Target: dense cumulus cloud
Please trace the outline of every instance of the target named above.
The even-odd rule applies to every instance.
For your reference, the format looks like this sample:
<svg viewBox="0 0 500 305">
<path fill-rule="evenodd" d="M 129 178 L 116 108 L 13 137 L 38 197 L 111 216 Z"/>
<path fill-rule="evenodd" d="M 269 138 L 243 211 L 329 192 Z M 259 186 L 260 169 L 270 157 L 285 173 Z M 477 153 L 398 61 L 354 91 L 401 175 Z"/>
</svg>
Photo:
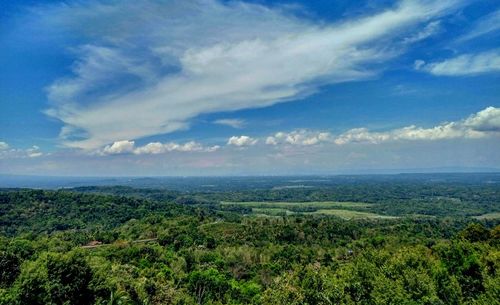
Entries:
<svg viewBox="0 0 500 305">
<path fill-rule="evenodd" d="M 252 146 L 256 144 L 257 144 L 258 140 L 248 136 L 243 135 L 241 136 L 233 136 L 228 139 L 227 144 L 227 145 L 239 147 Z"/>
<path fill-rule="evenodd" d="M 447 122 L 434 126 L 426 128 L 413 125 L 384 131 L 373 131 L 363 127 L 353 128 L 345 132 L 335 136 L 329 132 L 300 129 L 289 132 L 278 132 L 273 135 L 266 138 L 265 143 L 272 146 L 283 145 L 299 145 L 304 146 L 315 145 L 325 143 L 340 145 L 360 143 L 377 144 L 385 142 L 410 141 L 430 141 L 456 139 L 476 139 L 500 136 L 500 108 L 492 107 L 488 107 L 462 120 L 451 122 Z"/>
<path fill-rule="evenodd" d="M 341 145 L 349 143 L 373 143 L 375 144 L 390 141 L 411 141 L 415 140 L 426 141 L 453 139 L 461 138 L 466 139 L 474 139 L 500 136 L 500 108 L 488 107 L 463 120 L 454 122 L 449 122 L 428 128 L 418 127 L 413 125 L 393 130 L 379 132 L 371 131 L 366 128 L 358 128 L 352 129 L 338 136 L 334 141 L 337 144 Z"/>
</svg>

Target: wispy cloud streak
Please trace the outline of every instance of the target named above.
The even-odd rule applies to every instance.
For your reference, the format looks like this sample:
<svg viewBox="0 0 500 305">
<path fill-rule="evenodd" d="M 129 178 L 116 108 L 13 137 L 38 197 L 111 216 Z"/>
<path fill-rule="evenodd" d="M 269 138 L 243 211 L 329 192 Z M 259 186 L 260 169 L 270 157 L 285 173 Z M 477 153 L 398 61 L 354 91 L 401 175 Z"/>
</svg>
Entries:
<svg viewBox="0 0 500 305">
<path fill-rule="evenodd" d="M 463 42 L 496 32 L 500 29 L 500 9 L 499 9 L 483 17 L 474 25 L 472 27 L 467 33 L 459 38 L 456 42 Z"/>
<path fill-rule="evenodd" d="M 229 126 L 236 129 L 241 128 L 242 128 L 246 125 L 246 121 L 242 119 L 219 119 L 212 122 L 215 124 Z"/>
<path fill-rule="evenodd" d="M 474 54 L 464 54 L 438 62 L 426 63 L 420 59 L 415 62 L 415 68 L 418 70 L 425 71 L 432 74 L 440 76 L 466 76 L 487 73 L 500 72 L 500 49 Z"/>
<path fill-rule="evenodd" d="M 302 97 L 315 92 L 320 85 L 364 79 L 376 74 L 376 65 L 400 53 L 404 47 L 400 36 L 412 37 L 409 33 L 449 12 L 459 5 L 460 1 L 407 0 L 376 14 L 357 18 L 330 25 L 299 18 L 284 8 L 268 8 L 260 5 L 241 2 L 222 3 L 212 0 L 162 2 L 142 0 L 136 1 L 102 2 L 98 1 L 80 2 L 38 8 L 37 12 L 41 17 L 41 28 L 64 29 L 85 43 L 72 48 L 76 57 L 72 75 L 57 80 L 47 89 L 52 105 L 45 113 L 65 123 L 60 135 L 65 146 L 87 149 L 94 149 L 121 139 L 134 139 L 171 132 L 189 127 L 189 120 L 199 114 L 262 107 Z"/>
</svg>

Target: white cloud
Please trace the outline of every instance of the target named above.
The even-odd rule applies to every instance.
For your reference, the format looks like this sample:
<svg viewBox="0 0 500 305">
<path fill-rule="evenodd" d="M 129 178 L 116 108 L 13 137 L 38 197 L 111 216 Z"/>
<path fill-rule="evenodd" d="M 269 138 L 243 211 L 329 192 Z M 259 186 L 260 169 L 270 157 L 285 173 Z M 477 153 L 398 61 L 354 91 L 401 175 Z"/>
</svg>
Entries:
<svg viewBox="0 0 500 305">
<path fill-rule="evenodd" d="M 228 139 L 227 145 L 238 146 L 236 147 L 252 146 L 256 144 L 257 144 L 258 140 L 250 137 L 248 136 L 243 135 L 241 136 L 233 136 Z"/>
<path fill-rule="evenodd" d="M 119 154 L 132 153 L 137 155 L 148 154 L 161 154 L 169 152 L 212 152 L 217 150 L 221 147 L 217 146 L 218 145 L 206 147 L 199 143 L 194 141 L 190 141 L 183 144 L 179 144 L 174 142 L 163 143 L 159 142 L 152 142 L 140 147 L 135 147 L 135 141 L 122 140 L 124 141 L 117 141 L 110 145 L 105 146 L 101 153 L 101 154 L 106 155 Z"/>
<path fill-rule="evenodd" d="M 12 148 L 5 142 L 0 142 L 0 159 L 9 158 L 36 158 L 44 155 L 44 154 L 37 145 L 33 145 L 32 147 L 26 149 Z"/>
<path fill-rule="evenodd" d="M 43 153 L 41 152 L 39 147 L 35 145 L 33 145 L 33 146 L 25 151 L 28 157 L 33 158 L 39 157 L 43 155 Z"/>
<path fill-rule="evenodd" d="M 423 30 L 415 34 L 404 39 L 403 42 L 409 44 L 417 42 L 425 39 L 437 33 L 441 28 L 439 19 L 431 22 L 427 24 Z"/>
<path fill-rule="evenodd" d="M 420 70 L 424 65 L 425 67 L 425 61 L 421 60 L 415 60 L 414 64 L 414 68 L 417 70 Z"/>
<path fill-rule="evenodd" d="M 473 26 L 471 28 L 466 34 L 461 37 L 456 41 L 461 42 L 477 38 L 478 37 L 492 33 L 500 30 L 500 9 L 485 16 L 481 17 L 477 23 Z"/>
<path fill-rule="evenodd" d="M 167 147 L 169 146 L 159 142 L 153 142 L 145 145 L 134 150 L 136 151 L 133 151 L 137 154 L 159 154 L 164 153 L 168 151 Z"/>
<path fill-rule="evenodd" d="M 429 128 L 419 127 L 412 125 L 386 131 L 373 131 L 366 128 L 353 128 L 339 135 L 335 136 L 328 132 L 303 129 L 299 129 L 288 132 L 278 132 L 263 139 L 264 144 L 273 146 L 284 145 L 289 147 L 296 146 L 310 146 L 322 144 L 331 144 L 342 145 L 354 143 L 381 144 L 385 142 L 408 141 L 432 141 L 452 139 L 476 139 L 500 136 L 500 108 L 488 107 L 462 120 L 451 122 L 446 122 Z M 134 141 L 123 140 L 115 142 L 111 145 L 105 146 L 101 153 L 105 155 L 126 153 L 139 155 L 148 154 L 161 154 L 171 152 L 213 152 L 220 149 L 220 145 L 209 146 L 193 141 L 182 144 L 171 142 L 164 143 L 158 142 L 152 142 L 136 148 Z M 260 140 L 242 134 L 241 136 L 231 136 L 225 144 L 242 148 L 256 145 Z M 38 154 L 38 147 L 34 146 L 37 150 L 32 151 Z"/>
<path fill-rule="evenodd" d="M 124 140 L 120 141 L 115 141 L 112 145 L 108 145 L 104 147 L 103 152 L 105 154 L 117 154 L 128 153 L 133 152 L 135 144 L 135 142 L 133 141 Z"/>
<path fill-rule="evenodd" d="M 476 114 L 472 115 L 463 122 L 463 125 L 468 128 L 481 132 L 500 132 L 500 108 L 488 107 L 481 111 Z"/>
<path fill-rule="evenodd" d="M 342 134 L 335 139 L 333 143 L 340 145 L 351 143 L 370 143 L 374 144 L 389 140 L 390 136 L 389 134 L 379 133 L 369 131 L 367 128 L 354 128 Z"/>
<path fill-rule="evenodd" d="M 266 144 L 271 145 L 285 144 L 294 145 L 302 145 L 306 146 L 319 144 L 319 143 L 331 141 L 331 137 L 330 133 L 326 132 L 322 132 L 310 131 L 302 129 L 298 129 L 288 133 L 284 132 L 279 132 L 272 136 L 267 137 Z"/>
<path fill-rule="evenodd" d="M 495 50 L 474 54 L 465 54 L 439 62 L 430 63 L 426 63 L 421 60 L 415 61 L 415 69 L 425 71 L 435 75 L 444 76 L 457 76 L 481 74 L 481 73 L 498 72 L 500 71 L 500 50 Z"/>
<path fill-rule="evenodd" d="M 133 154 L 157 154 L 176 151 L 181 152 L 213 152 L 219 149 L 221 147 L 217 145 L 214 146 L 206 147 L 199 143 L 194 141 L 191 141 L 183 144 L 173 143 L 174 142 L 166 143 L 154 142 L 135 149 Z"/>
<path fill-rule="evenodd" d="M 244 127 L 245 123 L 246 124 L 245 120 L 239 119 L 220 119 L 213 122 L 216 124 L 230 126 L 230 127 L 238 129 Z"/>
<path fill-rule="evenodd" d="M 265 144 L 270 145 L 277 145 L 278 143 L 278 142 L 275 137 L 271 136 L 270 136 L 266 138 Z"/>
<path fill-rule="evenodd" d="M 94 149 L 118 139 L 133 139 L 170 132 L 188 127 L 188 121 L 199 114 L 268 106 L 310 94 L 323 84 L 365 79 L 375 74 L 374 66 L 402 52 L 399 38 L 418 28 L 422 23 L 429 23 L 460 5 L 460 0 L 429 1 L 407 0 L 373 15 L 354 18 L 333 24 L 325 24 L 297 17 L 282 7 L 268 8 L 260 5 L 235 1 L 223 3 L 212 0 L 158 2 L 145 0 L 134 0 L 113 2 L 89 1 L 37 8 L 41 19 L 39 26 L 46 29 L 60 29 L 87 41 L 84 45 L 74 48 L 77 59 L 73 67 L 73 75 L 54 82 L 47 90 L 53 106 L 45 113 L 62 121 L 65 125 L 61 133 L 62 142 L 69 147 Z"/>
<path fill-rule="evenodd" d="M 369 143 L 376 144 L 391 141 L 413 141 L 415 140 L 428 141 L 462 138 L 471 139 L 485 138 L 489 136 L 500 136 L 500 108 L 488 107 L 487 108 L 460 121 L 444 123 L 430 128 L 415 127 L 414 125 L 406 127 L 382 132 L 375 132 L 365 128 L 358 128 L 352 129 L 338 136 L 333 142 L 339 145 L 351 143 Z"/>
</svg>

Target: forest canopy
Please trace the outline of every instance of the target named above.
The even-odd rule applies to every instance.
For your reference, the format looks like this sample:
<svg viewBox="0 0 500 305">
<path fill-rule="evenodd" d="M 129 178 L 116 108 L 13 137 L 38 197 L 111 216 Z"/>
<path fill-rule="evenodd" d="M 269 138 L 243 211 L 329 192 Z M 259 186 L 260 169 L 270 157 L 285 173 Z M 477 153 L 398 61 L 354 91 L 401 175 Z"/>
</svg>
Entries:
<svg viewBox="0 0 500 305">
<path fill-rule="evenodd" d="M 192 192 L 124 187 L 89 187 L 66 190 L 5 189 L 0 191 L 0 304 L 300 304 L 497 304 L 500 297 L 500 221 L 494 217 L 477 217 L 497 214 L 499 188 L 495 186 L 394 184 L 387 187 L 376 183 L 370 185 L 284 190 L 268 189 L 210 192 Z"/>
</svg>

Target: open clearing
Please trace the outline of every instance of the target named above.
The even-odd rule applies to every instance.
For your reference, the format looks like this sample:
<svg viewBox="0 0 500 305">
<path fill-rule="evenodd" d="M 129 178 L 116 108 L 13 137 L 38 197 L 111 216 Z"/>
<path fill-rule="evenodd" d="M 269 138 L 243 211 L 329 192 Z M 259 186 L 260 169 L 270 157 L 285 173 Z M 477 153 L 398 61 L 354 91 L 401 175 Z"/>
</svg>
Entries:
<svg viewBox="0 0 500 305">
<path fill-rule="evenodd" d="M 477 216 L 472 217 L 479 220 L 485 220 L 500 219 L 500 212 L 492 212 L 494 213 L 489 213 Z"/>
<path fill-rule="evenodd" d="M 337 202 L 333 201 L 311 202 L 253 202 L 221 202 L 221 205 L 226 206 L 244 206 L 252 209 L 252 215 L 257 216 L 282 216 L 296 214 L 311 214 L 331 215 L 347 219 L 375 218 L 380 219 L 393 219 L 398 217 L 377 214 L 365 211 L 371 205 L 367 203 L 357 202 Z"/>
<path fill-rule="evenodd" d="M 319 209 L 315 211 L 311 212 L 295 212 L 282 208 L 252 208 L 252 214 L 256 216 L 282 216 L 295 214 L 314 215 L 312 214 L 331 215 L 336 216 L 347 220 L 352 219 L 365 219 L 369 218 L 374 219 L 374 218 L 381 219 L 394 219 L 399 217 L 382 215 L 373 213 L 341 209 Z"/>
<path fill-rule="evenodd" d="M 331 209 L 320 209 L 320 210 L 310 213 L 304 213 L 307 214 L 315 214 L 334 215 L 341 218 L 346 219 L 354 219 L 367 218 L 390 219 L 394 219 L 399 217 L 382 215 L 373 213 L 356 211 L 351 210 Z"/>
<path fill-rule="evenodd" d="M 357 202 L 342 202 L 328 201 L 306 202 L 256 202 L 252 201 L 244 202 L 226 202 L 224 201 L 220 203 L 223 205 L 238 205 L 253 208 L 277 208 L 288 209 L 293 208 L 312 208 L 319 209 L 342 208 L 365 208 L 371 205 L 367 203 Z"/>
<path fill-rule="evenodd" d="M 262 214 L 272 216 L 274 216 L 291 215 L 296 213 L 289 210 L 281 208 L 252 208 L 252 214 Z"/>
</svg>

